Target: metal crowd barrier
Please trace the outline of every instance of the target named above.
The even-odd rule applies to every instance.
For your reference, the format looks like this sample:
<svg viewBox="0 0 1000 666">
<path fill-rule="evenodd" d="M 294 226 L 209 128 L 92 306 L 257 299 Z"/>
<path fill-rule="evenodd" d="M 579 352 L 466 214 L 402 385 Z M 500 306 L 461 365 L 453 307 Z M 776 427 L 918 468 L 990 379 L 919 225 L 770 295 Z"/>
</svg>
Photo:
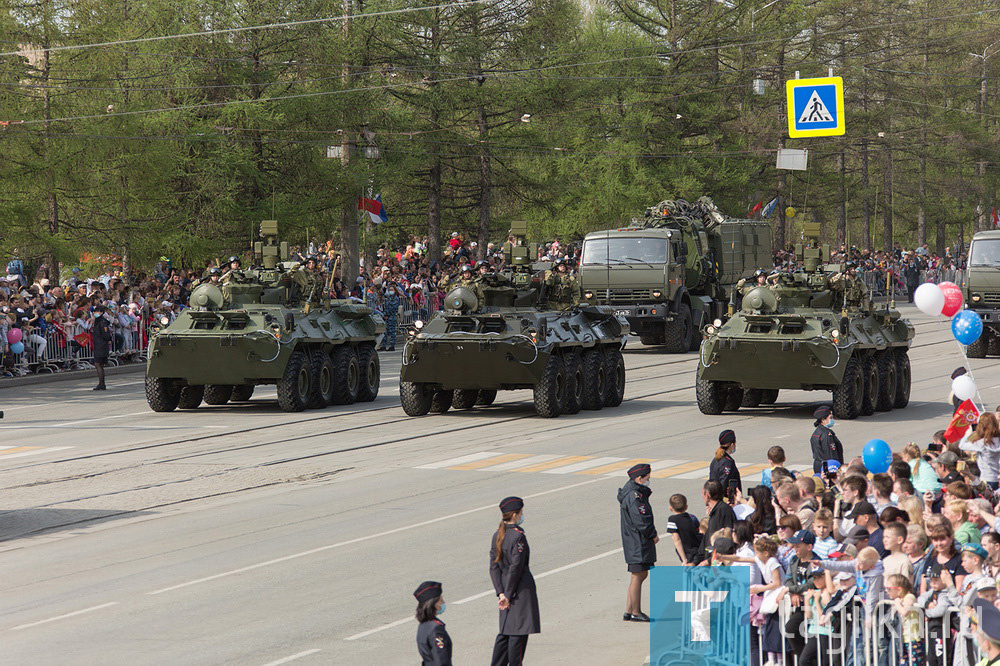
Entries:
<svg viewBox="0 0 1000 666">
<path fill-rule="evenodd" d="M 79 328 L 74 322 L 67 322 L 61 331 L 53 326 L 22 331 L 23 353 L 13 354 L 5 339 L 2 345 L 2 363 L 0 373 L 11 376 L 23 376 L 29 374 L 51 374 L 64 371 L 93 368 L 94 351 L 92 342 L 83 344 L 76 339 L 83 333 L 90 332 Z M 116 366 L 124 363 L 145 361 L 149 335 L 150 322 L 142 320 L 127 331 L 120 327 L 114 328 L 114 338 L 109 356 L 109 365 Z"/>
</svg>

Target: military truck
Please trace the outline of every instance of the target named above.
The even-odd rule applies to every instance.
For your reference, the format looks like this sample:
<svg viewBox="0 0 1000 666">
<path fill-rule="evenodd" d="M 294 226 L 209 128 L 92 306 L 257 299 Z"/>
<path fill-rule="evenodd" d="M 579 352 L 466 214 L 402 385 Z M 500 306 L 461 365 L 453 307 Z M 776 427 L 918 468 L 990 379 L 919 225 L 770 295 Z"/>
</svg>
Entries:
<svg viewBox="0 0 1000 666">
<path fill-rule="evenodd" d="M 698 349 L 701 337 L 698 333 L 704 325 L 723 315 L 733 285 L 759 268 L 769 268 L 772 264 L 771 230 L 767 221 L 735 219 L 723 215 L 709 198 L 703 197 L 693 204 L 683 200 L 664 201 L 648 209 L 643 218 L 633 219 L 628 226 L 588 234 L 585 238 L 580 273 L 584 299 L 591 304 L 608 306 L 628 320 L 632 333 L 639 336 L 643 344 L 663 345 L 666 352 L 680 353 Z"/>
<path fill-rule="evenodd" d="M 629 330 L 627 321 L 605 306 L 588 305 L 562 310 L 547 309 L 541 267 L 530 262 L 538 249 L 526 243 L 527 222 L 513 222 L 511 232 L 516 242 L 505 245 L 504 252 L 508 269 L 481 282 L 483 303 L 470 288 L 460 286 L 448 292 L 443 309 L 426 322 L 416 321 L 405 339 L 400 380 L 400 401 L 406 414 L 412 416 L 446 412 L 452 407 L 465 410 L 492 404 L 499 390 L 532 389 L 535 409 L 539 416 L 550 417 L 621 405 L 625 389 L 625 365 L 621 350 Z"/>
<path fill-rule="evenodd" d="M 966 352 L 969 358 L 984 358 L 988 355 L 1000 355 L 1000 230 L 980 232 L 974 235 L 970 244 L 968 266 L 962 286 L 967 307 L 979 315 L 984 325 L 983 333 L 977 341 L 967 347 Z"/>
<path fill-rule="evenodd" d="M 216 405 L 249 400 L 257 385 L 276 384 L 279 408 L 289 412 L 376 399 L 379 390 L 380 366 L 374 340 L 386 329 L 382 319 L 366 305 L 324 298 L 328 290 L 319 276 L 306 271 L 296 262 L 288 261 L 288 244 L 278 241 L 278 222 L 269 219 L 261 224 L 261 241 L 255 243 L 253 268 L 228 272 L 225 284 L 204 283 L 193 289 L 189 307 L 172 322 L 165 318 L 150 340 L 145 383 L 147 402 L 155 412 L 197 408 L 202 403 Z"/>
<path fill-rule="evenodd" d="M 796 255 L 804 258 L 802 270 L 781 274 L 776 282 L 753 288 L 744 295 L 740 310 L 706 327 L 697 373 L 696 386 L 697 403 L 702 414 L 715 414 L 777 402 L 780 389 L 831 390 L 834 415 L 842 420 L 908 406 L 912 376 L 907 352 L 914 336 L 914 326 L 902 317 L 892 301 L 876 306 L 868 296 L 855 301 L 848 300 L 848 289 L 838 290 L 831 278 L 843 267 L 829 264 L 829 246 L 819 246 L 819 223 L 809 223 L 804 231 L 811 245 L 796 247 Z"/>
</svg>

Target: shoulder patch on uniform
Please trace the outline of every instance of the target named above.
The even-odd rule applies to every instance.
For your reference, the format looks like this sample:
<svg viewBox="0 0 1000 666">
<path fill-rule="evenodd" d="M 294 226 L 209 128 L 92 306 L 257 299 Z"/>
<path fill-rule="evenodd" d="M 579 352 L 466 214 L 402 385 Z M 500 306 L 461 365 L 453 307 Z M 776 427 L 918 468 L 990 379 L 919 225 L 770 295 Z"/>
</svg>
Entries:
<svg viewBox="0 0 1000 666">
<path fill-rule="evenodd" d="M 646 508 L 645 504 L 638 504 L 638 509 L 641 514 L 645 514 L 646 512 Z"/>
<path fill-rule="evenodd" d="M 518 541 L 516 545 L 517 550 L 519 553 L 523 553 L 524 549 L 524 542 L 522 541 Z"/>
<path fill-rule="evenodd" d="M 634 498 L 637 499 L 641 499 L 641 495 L 639 491 L 634 491 Z"/>
<path fill-rule="evenodd" d="M 435 642 L 438 648 L 440 649 L 444 649 L 445 645 L 443 638 L 439 636 L 435 636 Z"/>
</svg>

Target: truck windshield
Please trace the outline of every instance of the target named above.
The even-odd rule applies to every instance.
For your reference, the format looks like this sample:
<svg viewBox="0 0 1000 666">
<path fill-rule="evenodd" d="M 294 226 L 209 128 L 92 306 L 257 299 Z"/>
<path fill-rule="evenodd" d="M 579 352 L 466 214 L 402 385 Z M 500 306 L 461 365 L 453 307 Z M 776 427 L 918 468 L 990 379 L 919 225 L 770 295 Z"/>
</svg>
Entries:
<svg viewBox="0 0 1000 666">
<path fill-rule="evenodd" d="M 660 238 L 625 237 L 619 238 L 599 238 L 586 241 L 583 249 L 582 264 L 587 265 L 596 265 L 630 263 L 664 264 L 667 260 L 667 239 Z"/>
<path fill-rule="evenodd" d="M 1000 265 L 1000 239 L 983 239 L 973 241 L 971 248 L 971 252 L 969 262 L 970 266 L 996 266 Z"/>
</svg>

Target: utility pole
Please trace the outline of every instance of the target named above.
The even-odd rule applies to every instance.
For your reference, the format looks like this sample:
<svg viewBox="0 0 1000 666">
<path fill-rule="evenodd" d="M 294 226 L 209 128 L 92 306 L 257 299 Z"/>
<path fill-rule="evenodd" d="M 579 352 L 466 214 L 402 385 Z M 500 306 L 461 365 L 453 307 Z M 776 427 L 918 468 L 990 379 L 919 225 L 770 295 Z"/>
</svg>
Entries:
<svg viewBox="0 0 1000 666">
<path fill-rule="evenodd" d="M 359 272 L 360 255 L 358 217 L 354 190 L 351 186 L 345 194 L 341 216 L 340 232 L 341 230 L 342 279 L 347 286 L 353 287 Z M 345 180 L 350 177 L 349 167 L 353 148 L 352 133 L 344 129 L 341 134 L 341 159 Z M 353 0 L 343 0 L 343 10 L 342 36 L 345 48 L 349 52 L 349 42 Z M 345 90 L 349 85 L 351 69 L 349 54 L 342 64 L 342 79 Z M 344 128 L 350 126 L 345 116 Z"/>
</svg>

